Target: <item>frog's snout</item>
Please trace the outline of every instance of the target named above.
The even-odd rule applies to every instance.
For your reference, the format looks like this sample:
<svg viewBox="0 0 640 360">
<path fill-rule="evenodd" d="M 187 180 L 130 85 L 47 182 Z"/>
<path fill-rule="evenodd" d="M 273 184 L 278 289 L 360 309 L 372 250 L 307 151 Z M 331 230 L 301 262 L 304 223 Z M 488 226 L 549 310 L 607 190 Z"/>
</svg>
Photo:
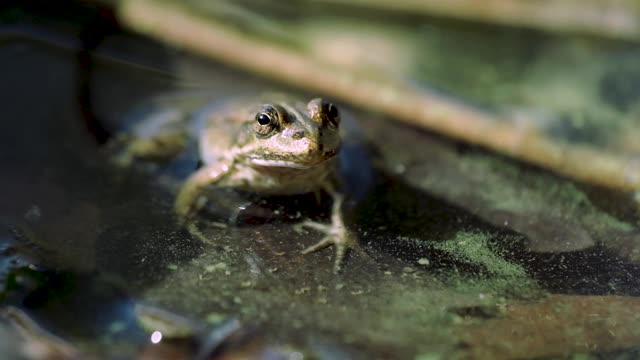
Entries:
<svg viewBox="0 0 640 360">
<path fill-rule="evenodd" d="M 294 140 L 298 140 L 304 138 L 305 136 L 305 131 L 303 130 L 295 130 L 291 136 Z"/>
<path fill-rule="evenodd" d="M 290 138 L 294 140 L 299 140 L 304 138 L 307 137 L 307 132 L 302 128 L 288 128 L 290 129 L 286 129 L 283 133 L 283 136 L 286 137 Z"/>
</svg>

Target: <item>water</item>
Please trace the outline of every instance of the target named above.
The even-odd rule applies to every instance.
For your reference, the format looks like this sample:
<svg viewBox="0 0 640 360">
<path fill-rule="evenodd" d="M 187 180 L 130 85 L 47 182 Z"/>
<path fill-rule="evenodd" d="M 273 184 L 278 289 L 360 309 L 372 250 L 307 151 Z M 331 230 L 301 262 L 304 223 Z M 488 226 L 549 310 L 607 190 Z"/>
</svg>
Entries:
<svg viewBox="0 0 640 360">
<path fill-rule="evenodd" d="M 601 206 L 610 193 L 600 189 L 590 189 L 557 176 L 354 109 L 375 164 L 375 180 L 368 194 L 348 207 L 347 221 L 359 238 L 364 253 L 352 253 L 340 275 L 332 274 L 333 253 L 330 249 L 304 256 L 298 253 L 321 235 L 296 233 L 289 222 L 205 229 L 211 243 L 202 243 L 177 226 L 173 212 L 173 191 L 144 171 L 118 169 L 110 165 L 94 132 L 87 131 L 86 121 L 98 121 L 106 130 L 117 128 L 139 104 L 160 93 L 168 104 L 185 96 L 184 88 L 197 82 L 208 85 L 190 91 L 212 97 L 254 93 L 279 88 L 201 59 L 178 55 L 163 47 L 125 33 L 109 38 L 98 53 L 125 49 L 134 63 L 151 64 L 165 73 L 97 57 L 90 72 L 78 64 L 76 52 L 16 37 L 1 43 L 3 118 L 0 152 L 5 172 L 0 180 L 3 278 L 10 279 L 2 289 L 5 303 L 25 312 L 41 326 L 83 352 L 108 357 L 192 355 L 198 351 L 247 353 L 268 358 L 301 352 L 321 358 L 424 357 L 489 356 L 507 342 L 511 357 L 546 356 L 617 351 L 636 346 L 640 337 L 631 311 L 638 308 L 640 269 L 632 255 L 640 242 L 629 203 Z M 545 334 L 535 332 L 535 317 L 552 318 L 546 330 L 563 339 L 543 352 L 528 352 L 528 345 L 541 350 Z M 181 341 L 162 340 L 163 347 L 154 347 L 154 332 L 186 328 Z M 602 339 L 596 334 L 582 333 L 590 327 L 615 333 L 628 333 L 632 340 Z M 512 328 L 521 329 L 531 343 L 505 335 Z M 224 350 L 216 348 L 215 336 L 232 339 Z M 161 312 L 136 311 L 143 305 Z M 89 80 L 80 87 L 77 79 Z M 595 342 L 603 350 L 592 350 Z"/>
</svg>

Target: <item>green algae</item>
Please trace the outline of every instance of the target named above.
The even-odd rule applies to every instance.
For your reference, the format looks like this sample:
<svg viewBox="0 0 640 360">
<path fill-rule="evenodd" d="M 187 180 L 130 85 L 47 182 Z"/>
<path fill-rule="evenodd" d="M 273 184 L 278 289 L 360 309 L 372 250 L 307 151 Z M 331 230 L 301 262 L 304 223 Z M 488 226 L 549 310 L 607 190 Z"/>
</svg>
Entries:
<svg viewBox="0 0 640 360">
<path fill-rule="evenodd" d="M 451 269 L 441 270 L 439 277 L 449 286 L 456 291 L 463 293 L 478 294 L 481 300 L 493 301 L 497 299 L 506 297 L 529 298 L 542 296 L 543 293 L 535 281 L 530 277 L 525 268 L 507 257 L 506 252 L 499 247 L 500 243 L 494 240 L 495 236 L 488 233 L 465 231 L 456 232 L 451 239 L 435 242 L 425 242 L 419 239 L 406 238 L 402 240 L 417 244 L 443 253 L 446 258 L 453 261 L 457 265 Z"/>
<path fill-rule="evenodd" d="M 614 149 L 619 149 L 618 136 L 626 129 L 638 127 L 634 117 L 639 90 L 634 80 L 639 77 L 636 64 L 637 50 L 610 44 L 606 46 L 595 40 L 556 38 L 529 31 L 516 31 L 493 33 L 491 28 L 482 33 L 451 29 L 444 30 L 428 28 L 410 37 L 419 37 L 421 52 L 430 54 L 418 60 L 413 72 L 414 76 L 440 90 L 492 110 L 508 118 L 518 118 L 523 124 L 537 129 L 558 141 Z"/>
<path fill-rule="evenodd" d="M 596 207 L 584 192 L 577 187 L 574 183 L 543 172 L 532 170 L 526 170 L 514 163 L 500 158 L 482 154 L 472 154 L 462 158 L 459 166 L 467 173 L 474 174 L 482 183 L 476 194 L 493 209 L 523 214 L 530 214 L 543 213 L 547 216 L 576 221 L 581 225 L 598 235 L 608 231 L 630 232 L 634 229 L 633 225 L 618 219 Z"/>
<path fill-rule="evenodd" d="M 490 250 L 489 243 L 490 237 L 486 234 L 461 231 L 452 239 L 444 242 L 434 243 L 430 245 L 435 249 L 441 250 L 452 256 L 455 260 L 472 263 L 483 267 L 489 276 L 519 279 L 527 278 L 527 274 L 523 267 L 514 263 L 508 261 L 494 251 Z"/>
<path fill-rule="evenodd" d="M 199 257 L 169 273 L 161 283 L 146 290 L 142 297 L 148 301 L 206 320 L 213 312 L 218 317 L 230 318 L 234 317 L 269 328 L 270 337 L 295 337 L 304 334 L 306 347 L 323 338 L 336 347 L 335 339 L 340 338 L 346 344 L 354 345 L 368 343 L 395 349 L 409 357 L 415 348 L 434 353 L 450 351 L 458 341 L 453 329 L 459 321 L 459 316 L 449 310 L 483 306 L 493 307 L 502 305 L 507 297 L 523 297 L 524 289 L 516 290 L 519 284 L 527 284 L 529 290 L 535 288 L 535 283 L 529 279 L 523 268 L 505 259 L 490 246 L 491 236 L 482 233 L 460 232 L 453 239 L 434 245 L 424 245 L 445 253 L 461 262 L 477 265 L 485 270 L 478 272 L 462 272 L 455 267 L 437 271 L 429 266 L 407 267 L 406 263 L 388 264 L 385 271 L 377 270 L 378 264 L 371 264 L 361 255 L 354 255 L 346 265 L 345 272 L 337 277 L 330 270 L 331 258 L 324 253 L 305 257 L 302 262 L 292 258 L 291 248 L 303 247 L 294 241 L 289 243 L 278 243 L 277 239 L 287 234 L 295 236 L 276 227 L 262 226 L 258 229 L 264 242 L 242 244 L 236 240 L 248 237 L 257 230 L 240 228 L 232 231 L 234 237 L 216 236 L 217 245 L 208 249 Z M 224 263 L 226 271 L 207 271 L 211 264 Z M 267 270 L 275 267 L 279 268 L 277 272 Z M 227 248 L 223 251 L 213 251 L 217 248 Z"/>
</svg>

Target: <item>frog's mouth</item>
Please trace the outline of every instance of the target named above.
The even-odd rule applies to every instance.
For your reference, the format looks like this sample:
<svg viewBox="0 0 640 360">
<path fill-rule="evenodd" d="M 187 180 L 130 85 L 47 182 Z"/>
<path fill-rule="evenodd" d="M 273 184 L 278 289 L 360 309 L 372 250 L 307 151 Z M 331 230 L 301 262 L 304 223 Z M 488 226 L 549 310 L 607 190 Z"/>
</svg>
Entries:
<svg viewBox="0 0 640 360">
<path fill-rule="evenodd" d="M 324 154 L 322 158 L 317 161 L 313 162 L 305 161 L 294 161 L 275 159 L 264 159 L 252 158 L 251 162 L 253 165 L 265 167 L 279 167 L 283 168 L 304 169 L 308 169 L 320 165 L 328 160 L 333 158 L 337 153 L 337 151 L 332 151 Z"/>
<path fill-rule="evenodd" d="M 291 161 L 275 160 L 253 159 L 252 164 L 265 167 L 279 167 L 288 168 L 303 169 L 307 169 L 317 164 L 311 164 L 299 163 Z"/>
</svg>

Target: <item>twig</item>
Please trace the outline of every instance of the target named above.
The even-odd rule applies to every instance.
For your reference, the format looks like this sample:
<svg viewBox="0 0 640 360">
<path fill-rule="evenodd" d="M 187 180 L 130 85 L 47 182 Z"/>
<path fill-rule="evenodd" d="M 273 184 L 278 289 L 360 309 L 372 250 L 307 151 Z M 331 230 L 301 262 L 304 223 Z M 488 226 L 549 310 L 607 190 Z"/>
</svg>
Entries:
<svg viewBox="0 0 640 360">
<path fill-rule="evenodd" d="M 119 15 L 121 21 L 135 30 L 161 39 L 167 42 L 276 80 L 341 99 L 354 105 L 386 114 L 392 118 L 417 126 L 435 131 L 454 138 L 483 146 L 499 152 L 546 168 L 581 181 L 626 191 L 640 190 L 640 163 L 603 151 L 587 147 L 561 143 L 551 140 L 533 128 L 513 125 L 517 123 L 500 119 L 450 100 L 389 80 L 369 77 L 321 62 L 300 52 L 246 36 L 232 29 L 187 13 L 181 9 L 165 3 L 146 0 L 127 0 L 120 3 Z"/>
</svg>

